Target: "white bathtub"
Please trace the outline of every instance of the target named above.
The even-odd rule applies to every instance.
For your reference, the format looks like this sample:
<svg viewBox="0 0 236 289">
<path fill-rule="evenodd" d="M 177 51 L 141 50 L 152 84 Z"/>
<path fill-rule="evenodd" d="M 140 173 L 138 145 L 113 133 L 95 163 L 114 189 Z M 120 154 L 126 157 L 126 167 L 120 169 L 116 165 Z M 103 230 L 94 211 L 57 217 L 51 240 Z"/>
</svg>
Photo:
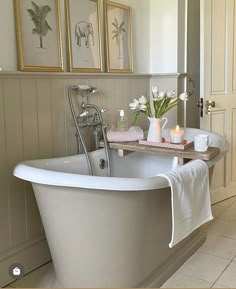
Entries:
<svg viewBox="0 0 236 289">
<path fill-rule="evenodd" d="M 116 151 L 111 151 L 111 160 L 112 178 L 105 177 L 107 171 L 99 168 L 99 160 L 105 156 L 103 149 L 91 153 L 92 164 L 96 176 L 88 176 L 87 164 L 84 155 L 63 158 L 29 161 L 19 164 L 14 171 L 14 176 L 31 182 L 33 187 L 45 230 L 53 261 L 57 278 L 56 287 L 104 287 L 158 287 L 205 241 L 205 235 L 199 231 L 196 231 L 172 249 L 168 247 L 171 236 L 171 208 L 170 191 L 167 182 L 155 175 L 172 169 L 173 158 L 139 153 L 132 153 L 124 158 L 119 158 Z M 209 166 L 215 165 L 213 160 Z"/>
</svg>

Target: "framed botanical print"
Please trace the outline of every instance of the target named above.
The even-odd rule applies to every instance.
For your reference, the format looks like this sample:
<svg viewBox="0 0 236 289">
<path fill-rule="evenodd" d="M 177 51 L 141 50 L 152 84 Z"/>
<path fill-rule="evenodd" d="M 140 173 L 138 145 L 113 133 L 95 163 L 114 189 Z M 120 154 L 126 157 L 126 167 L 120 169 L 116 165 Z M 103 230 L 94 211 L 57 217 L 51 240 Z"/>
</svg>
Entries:
<svg viewBox="0 0 236 289">
<path fill-rule="evenodd" d="M 133 70 L 132 40 L 132 11 L 131 7 L 105 0 L 104 1 L 105 26 L 106 38 L 106 64 L 108 72 L 123 73 L 131 73 Z"/>
<path fill-rule="evenodd" d="M 74 72 L 102 72 L 101 42 L 100 37 L 99 12 L 99 0 L 65 0 L 66 16 L 68 41 L 67 45 L 68 49 L 68 59 L 69 71 Z"/>
<path fill-rule="evenodd" d="M 14 0 L 15 15 L 16 21 L 16 29 L 18 49 L 18 54 L 19 70 L 24 71 L 44 71 L 48 72 L 52 71 L 57 72 L 63 71 L 62 49 L 60 19 L 60 9 L 59 4 L 60 0 Z"/>
</svg>

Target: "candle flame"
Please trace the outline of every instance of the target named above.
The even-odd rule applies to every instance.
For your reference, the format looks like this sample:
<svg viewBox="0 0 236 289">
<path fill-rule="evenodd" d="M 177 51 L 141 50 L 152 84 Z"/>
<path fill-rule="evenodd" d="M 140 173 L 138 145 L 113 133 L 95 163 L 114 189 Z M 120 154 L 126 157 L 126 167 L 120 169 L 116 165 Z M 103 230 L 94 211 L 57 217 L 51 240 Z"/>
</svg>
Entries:
<svg viewBox="0 0 236 289">
<path fill-rule="evenodd" d="M 176 131 L 180 131 L 180 128 L 178 124 L 176 127 Z"/>
</svg>

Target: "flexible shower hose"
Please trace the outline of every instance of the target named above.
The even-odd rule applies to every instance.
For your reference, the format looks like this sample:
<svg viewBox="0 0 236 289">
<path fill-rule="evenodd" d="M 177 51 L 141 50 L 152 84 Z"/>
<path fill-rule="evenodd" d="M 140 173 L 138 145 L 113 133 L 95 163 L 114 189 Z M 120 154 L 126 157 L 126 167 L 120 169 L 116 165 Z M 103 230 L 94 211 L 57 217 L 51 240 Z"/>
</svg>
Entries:
<svg viewBox="0 0 236 289">
<path fill-rule="evenodd" d="M 68 97 L 71 111 L 75 125 L 78 135 L 79 138 L 83 148 L 86 158 L 88 166 L 89 173 L 92 177 L 93 176 L 93 172 L 90 159 L 84 142 L 82 136 L 76 119 L 76 115 L 75 113 L 73 104 L 72 99 L 72 93 L 73 87 L 70 87 L 68 91 Z"/>
</svg>

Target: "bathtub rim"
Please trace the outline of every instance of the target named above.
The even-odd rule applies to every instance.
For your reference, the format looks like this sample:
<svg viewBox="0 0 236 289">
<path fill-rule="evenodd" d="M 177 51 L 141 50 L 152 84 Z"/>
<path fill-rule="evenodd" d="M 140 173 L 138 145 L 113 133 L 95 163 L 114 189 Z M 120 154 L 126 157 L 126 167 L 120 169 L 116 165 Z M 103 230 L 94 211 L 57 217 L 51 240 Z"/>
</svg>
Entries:
<svg viewBox="0 0 236 289">
<path fill-rule="evenodd" d="M 142 178 L 128 178 L 114 177 L 94 176 L 71 173 L 61 172 L 55 171 L 39 168 L 32 166 L 34 161 L 26 161 L 17 165 L 13 171 L 13 175 L 18 178 L 29 182 L 52 186 L 70 187 L 79 188 L 91 189 L 95 190 L 120 191 L 135 191 L 152 190 L 165 188 L 170 186 L 164 178 L 157 176 Z"/>
<path fill-rule="evenodd" d="M 40 159 L 24 161 L 16 165 L 13 171 L 13 175 L 18 178 L 32 183 L 45 184 L 43 185 L 56 186 L 69 187 L 91 189 L 96 190 L 100 189 L 101 190 L 128 191 L 135 191 L 152 190 L 165 188 L 170 186 L 166 179 L 160 176 L 143 177 L 131 178 L 114 177 L 98 176 L 92 176 L 84 174 L 72 173 L 58 171 L 40 167 L 40 164 L 47 165 L 45 164 L 51 161 L 59 161 L 63 162 L 70 161 L 78 161 L 78 157 L 82 155 L 73 155 L 75 156 L 60 157 L 56 158 Z M 221 152 L 220 154 L 210 161 L 206 162 L 209 168 L 209 169 L 214 167 L 215 163 L 219 161 L 225 154 L 225 152 Z M 95 151 L 91 154 L 99 152 Z"/>
</svg>

